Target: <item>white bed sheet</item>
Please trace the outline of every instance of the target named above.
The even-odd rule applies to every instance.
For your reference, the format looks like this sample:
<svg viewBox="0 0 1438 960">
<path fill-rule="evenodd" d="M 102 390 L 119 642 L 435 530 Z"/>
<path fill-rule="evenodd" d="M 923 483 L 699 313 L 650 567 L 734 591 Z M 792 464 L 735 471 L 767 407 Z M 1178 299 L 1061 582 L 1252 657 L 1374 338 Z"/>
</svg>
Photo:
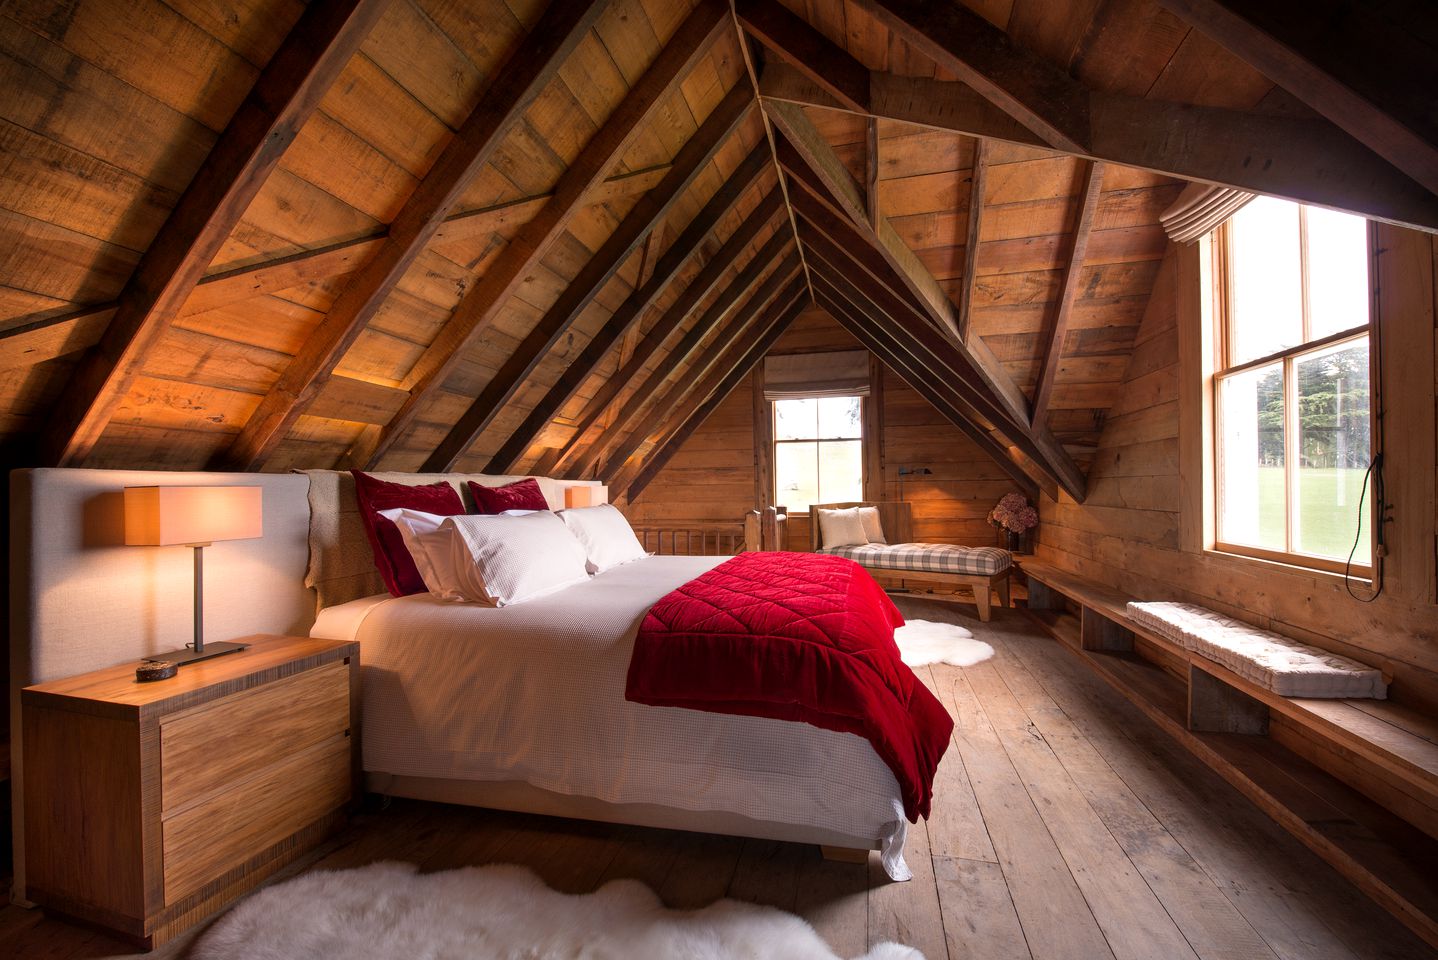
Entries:
<svg viewBox="0 0 1438 960">
<path fill-rule="evenodd" d="M 632 645 L 644 614 L 656 600 L 726 558 L 650 557 L 620 566 L 584 583 L 524 604 L 495 608 L 438 601 L 427 595 L 367 598 L 324 610 L 312 633 L 361 640 L 364 769 L 370 773 L 463 780 L 520 781 L 558 793 L 596 798 L 611 803 L 655 803 L 692 811 L 727 811 L 756 819 L 831 829 L 879 840 L 885 869 L 896 880 L 910 876 L 901 856 L 906 826 L 897 780 L 864 738 L 798 723 L 630 703 L 623 696 Z"/>
</svg>

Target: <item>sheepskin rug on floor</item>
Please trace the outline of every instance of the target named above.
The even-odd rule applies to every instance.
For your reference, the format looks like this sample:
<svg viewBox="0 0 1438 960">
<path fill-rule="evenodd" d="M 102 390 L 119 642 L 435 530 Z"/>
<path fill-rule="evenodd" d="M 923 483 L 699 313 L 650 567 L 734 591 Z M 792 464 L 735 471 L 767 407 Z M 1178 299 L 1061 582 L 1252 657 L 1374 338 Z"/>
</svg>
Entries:
<svg viewBox="0 0 1438 960">
<path fill-rule="evenodd" d="M 961 667 L 971 666 L 994 657 L 994 649 L 987 643 L 974 639 L 972 633 L 964 628 L 951 624 L 919 620 L 908 620 L 904 626 L 896 629 L 894 636 L 904 663 L 912 667 L 941 662 Z"/>
<path fill-rule="evenodd" d="M 636 880 L 614 880 L 592 894 L 573 896 L 551 890 L 528 868 L 505 864 L 419 875 L 412 864 L 380 863 L 353 870 L 311 873 L 264 890 L 239 904 L 202 938 L 191 955 L 198 960 L 392 960 L 397 957 L 430 960 L 770 960 L 840 960 L 806 922 L 782 910 L 724 899 L 694 912 L 668 911 L 650 889 Z M 882 943 L 858 960 L 925 960 L 920 952 L 904 946 Z"/>
</svg>

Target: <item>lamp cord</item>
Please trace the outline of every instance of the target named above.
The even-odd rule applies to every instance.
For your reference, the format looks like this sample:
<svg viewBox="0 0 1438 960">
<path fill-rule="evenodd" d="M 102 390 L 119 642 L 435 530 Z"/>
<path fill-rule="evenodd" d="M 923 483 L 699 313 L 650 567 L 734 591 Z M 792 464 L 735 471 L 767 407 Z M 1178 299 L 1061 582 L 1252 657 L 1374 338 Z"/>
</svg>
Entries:
<svg viewBox="0 0 1438 960">
<path fill-rule="evenodd" d="M 1345 564 L 1344 575 L 1345 590 L 1351 598 L 1364 603 L 1372 603 L 1382 595 L 1384 588 L 1382 569 L 1384 548 L 1384 526 L 1386 519 L 1387 506 L 1384 499 L 1382 469 L 1382 452 L 1371 459 L 1365 473 L 1358 503 L 1358 521 L 1353 544 Z M 1374 563 L 1374 590 L 1370 596 L 1364 598 L 1354 591 L 1351 567 L 1362 533 L 1362 515 L 1370 477 L 1373 477 L 1377 523 Z"/>
</svg>

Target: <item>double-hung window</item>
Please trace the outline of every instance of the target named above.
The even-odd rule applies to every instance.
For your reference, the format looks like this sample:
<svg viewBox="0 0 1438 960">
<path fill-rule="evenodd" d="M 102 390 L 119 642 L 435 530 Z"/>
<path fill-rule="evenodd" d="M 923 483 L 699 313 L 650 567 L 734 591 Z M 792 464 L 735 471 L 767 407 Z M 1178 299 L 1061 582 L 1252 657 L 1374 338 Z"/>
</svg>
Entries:
<svg viewBox="0 0 1438 960">
<path fill-rule="evenodd" d="M 1364 575 L 1371 566 L 1370 510 L 1364 487 L 1371 454 L 1369 330 L 1371 240 L 1365 219 L 1268 197 L 1250 202 L 1218 230 L 1214 246 L 1218 332 L 1214 382 L 1216 549 L 1341 572 L 1352 554 L 1351 571 Z"/>
<path fill-rule="evenodd" d="M 814 503 L 848 502 L 862 500 L 862 402 L 860 396 L 828 396 L 802 399 L 773 400 L 775 503 L 785 505 L 790 512 L 807 512 Z"/>
</svg>

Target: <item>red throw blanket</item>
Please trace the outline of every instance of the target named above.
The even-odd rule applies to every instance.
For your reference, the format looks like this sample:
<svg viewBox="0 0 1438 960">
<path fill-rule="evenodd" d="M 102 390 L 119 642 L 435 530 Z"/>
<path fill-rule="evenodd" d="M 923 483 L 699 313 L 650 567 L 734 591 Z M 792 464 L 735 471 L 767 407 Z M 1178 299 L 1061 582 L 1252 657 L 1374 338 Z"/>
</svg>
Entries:
<svg viewBox="0 0 1438 960">
<path fill-rule="evenodd" d="M 864 736 L 896 775 L 909 821 L 929 814 L 934 773 L 949 741 L 954 723 L 945 709 L 902 662 L 892 633 L 904 620 L 890 599 L 861 565 L 846 559 L 816 554 L 767 552 L 740 554 L 665 596 L 651 608 L 639 630 L 628 674 L 626 699 L 639 703 L 805 722 L 821 728 Z"/>
</svg>

